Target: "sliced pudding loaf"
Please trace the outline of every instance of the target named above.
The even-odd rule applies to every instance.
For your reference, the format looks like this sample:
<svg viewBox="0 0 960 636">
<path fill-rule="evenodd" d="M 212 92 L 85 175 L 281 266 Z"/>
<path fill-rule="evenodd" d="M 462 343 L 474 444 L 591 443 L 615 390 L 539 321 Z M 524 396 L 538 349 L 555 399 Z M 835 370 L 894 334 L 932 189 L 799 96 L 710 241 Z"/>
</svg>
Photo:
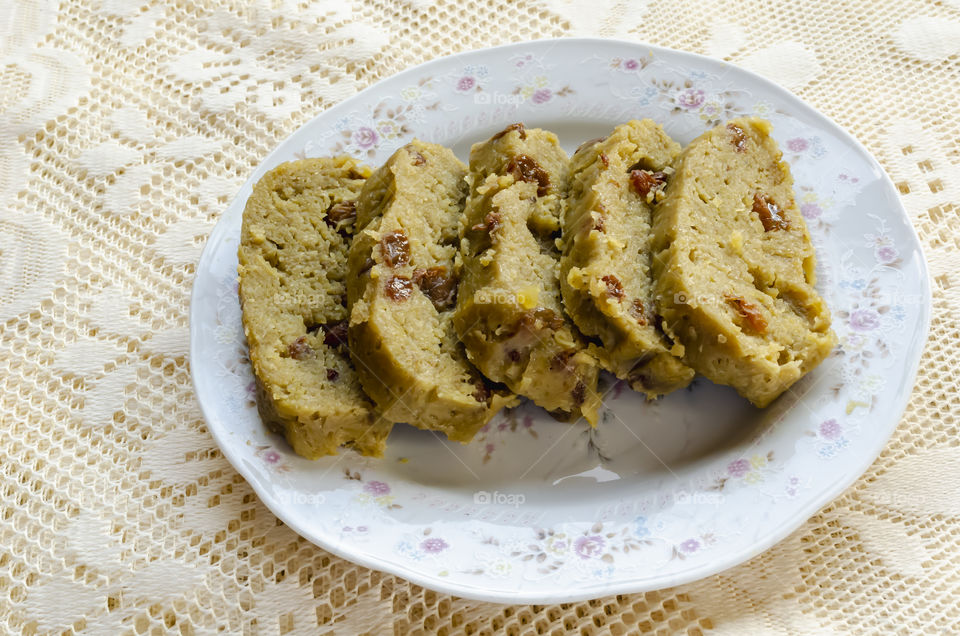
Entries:
<svg viewBox="0 0 960 636">
<path fill-rule="evenodd" d="M 805 223 L 795 203 L 790 172 L 770 134 L 770 123 L 751 117 L 732 121 L 700 136 L 682 151 L 655 215 L 653 261 L 665 331 L 684 346 L 684 361 L 711 381 L 732 386 L 759 408 L 767 405 L 828 355 L 836 343 L 826 306 L 814 288 L 815 255 Z"/>
<path fill-rule="evenodd" d="M 366 455 L 380 456 L 392 425 L 376 416 L 372 403 L 363 393 L 346 349 L 346 258 L 354 220 L 354 203 L 370 170 L 348 157 L 301 160 L 281 165 L 264 175 L 254 186 L 243 215 L 238 274 L 243 323 L 258 387 L 258 407 L 265 424 L 284 434 L 297 453 L 310 459 L 334 453 L 345 444 Z"/>
<path fill-rule="evenodd" d="M 656 123 L 648 119 L 621 124 L 606 138 L 582 145 L 572 158 L 570 197 L 563 223 L 563 255 L 561 259 L 560 284 L 566 309 L 582 333 L 602 339 L 603 364 L 619 378 L 628 380 L 632 387 L 652 398 L 686 386 L 695 373 L 682 362 L 683 347 L 668 340 L 659 328 L 650 258 L 652 209 L 661 197 L 672 170 L 670 165 L 681 149 Z"/>
<path fill-rule="evenodd" d="M 349 254 L 350 349 L 365 391 L 373 398 L 387 420 L 445 433 L 450 440 L 466 442 L 504 406 L 516 400 L 510 393 L 487 383 L 466 358 L 452 323 L 457 289 L 458 224 L 466 196 L 465 167 L 448 148 L 416 141 L 400 149 L 370 177 L 358 200 L 358 231 Z"/>
<path fill-rule="evenodd" d="M 472 362 L 488 377 L 525 396 L 563 420 L 582 416 L 595 425 L 600 401 L 596 391 L 598 369 L 595 358 L 587 352 L 581 335 L 563 313 L 558 279 L 559 255 L 555 243 L 568 189 L 568 159 L 552 133 L 515 124 L 485 142 L 475 144 L 471 150 L 469 179 L 471 189 L 462 221 L 460 251 L 463 269 L 454 323 Z"/>
</svg>

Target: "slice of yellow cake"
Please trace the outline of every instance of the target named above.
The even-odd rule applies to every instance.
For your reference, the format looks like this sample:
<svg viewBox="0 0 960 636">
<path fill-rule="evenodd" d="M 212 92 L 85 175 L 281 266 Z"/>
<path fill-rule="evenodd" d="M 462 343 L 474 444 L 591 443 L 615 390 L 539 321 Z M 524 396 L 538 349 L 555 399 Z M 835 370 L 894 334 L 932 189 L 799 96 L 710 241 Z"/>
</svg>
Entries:
<svg viewBox="0 0 960 636">
<path fill-rule="evenodd" d="M 458 249 L 458 227 L 467 191 L 464 166 L 447 147 L 415 141 L 400 149 L 369 178 L 358 200 L 358 230 L 350 251 L 348 284 L 350 315 L 349 339 L 351 352 L 363 387 L 390 422 L 405 422 L 423 429 L 442 431 L 450 440 L 467 442 L 503 407 L 515 400 L 513 395 L 485 381 L 467 359 L 452 323 L 459 275 L 455 261 Z"/>
<path fill-rule="evenodd" d="M 602 360 L 609 370 L 651 399 L 688 385 L 694 375 L 694 371 L 682 362 L 683 347 L 667 339 L 659 328 L 650 258 L 652 212 L 670 178 L 671 164 L 681 149 L 654 121 L 646 119 L 618 125 L 607 138 L 584 144 L 572 157 L 571 192 L 563 223 L 563 255 L 561 259 L 560 283 L 566 310 L 584 335 L 599 337 L 603 343 Z"/>
<path fill-rule="evenodd" d="M 653 261 L 665 332 L 684 346 L 684 361 L 713 382 L 730 385 L 757 406 L 763 408 L 823 360 L 836 344 L 828 309 L 814 287 L 815 254 L 804 220 L 795 203 L 791 173 L 770 133 L 770 123 L 753 117 L 730 121 L 703 134 L 682 151 L 666 189 L 666 195 L 655 211 Z"/>
<path fill-rule="evenodd" d="M 553 133 L 516 124 L 487 141 L 473 145 L 470 158 L 470 192 L 462 221 L 460 252 L 463 268 L 454 323 L 471 361 L 490 379 L 506 384 L 515 393 L 523 395 L 561 419 L 584 417 L 592 424 L 596 424 L 600 400 L 596 392 L 598 369 L 596 360 L 586 349 L 585 341 L 563 312 L 558 278 L 560 254 L 555 243 L 567 198 L 569 161 Z"/>
<path fill-rule="evenodd" d="M 347 312 L 346 301 L 347 251 L 355 222 L 355 201 L 370 170 L 347 157 L 299 160 L 281 165 L 264 175 L 254 186 L 243 213 L 238 274 L 243 323 L 258 389 L 258 408 L 264 423 L 284 435 L 297 453 L 309 459 L 336 453 L 339 446 L 350 446 L 362 454 L 380 456 L 392 424 L 376 415 L 372 402 L 364 395 L 347 350 Z"/>
</svg>

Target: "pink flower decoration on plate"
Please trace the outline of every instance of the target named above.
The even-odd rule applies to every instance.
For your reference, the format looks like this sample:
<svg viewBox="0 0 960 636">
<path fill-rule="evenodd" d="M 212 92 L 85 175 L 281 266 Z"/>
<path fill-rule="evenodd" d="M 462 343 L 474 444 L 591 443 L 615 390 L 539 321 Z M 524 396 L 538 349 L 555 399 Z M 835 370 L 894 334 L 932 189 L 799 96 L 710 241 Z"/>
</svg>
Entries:
<svg viewBox="0 0 960 636">
<path fill-rule="evenodd" d="M 841 430 L 840 426 L 836 419 L 831 418 L 821 423 L 820 428 L 820 434 L 825 438 L 830 439 L 834 439 L 840 436 Z"/>
<path fill-rule="evenodd" d="M 690 88 L 682 92 L 677 99 L 680 106 L 689 110 L 700 107 L 705 102 L 705 93 L 703 90 Z"/>
<path fill-rule="evenodd" d="M 680 549 L 684 552 L 689 553 L 693 553 L 700 547 L 700 543 L 695 539 L 689 539 L 680 544 Z"/>
<path fill-rule="evenodd" d="M 814 203 L 805 203 L 800 206 L 800 209 L 803 216 L 808 219 L 815 219 L 821 216 L 822 212 L 822 208 L 818 205 Z"/>
<path fill-rule="evenodd" d="M 739 478 L 745 475 L 750 469 L 750 464 L 748 460 L 744 459 L 739 459 L 732 462 L 728 465 L 728 470 L 731 476 Z"/>
<path fill-rule="evenodd" d="M 364 486 L 364 491 L 375 496 L 381 496 L 389 494 L 391 490 L 390 486 L 384 482 L 374 480 L 367 482 Z"/>
<path fill-rule="evenodd" d="M 574 552 L 582 559 L 598 558 L 602 553 L 604 545 L 604 539 L 598 535 L 584 536 L 577 538 L 574 544 Z"/>
<path fill-rule="evenodd" d="M 368 127 L 360 127 L 353 135 L 354 142 L 362 149 L 368 149 L 374 146 L 377 142 L 379 138 L 376 132 L 372 129 Z"/>
<path fill-rule="evenodd" d="M 420 544 L 420 548 L 425 552 L 433 554 L 441 552 L 450 546 L 443 539 L 434 537 L 426 539 Z"/>
<path fill-rule="evenodd" d="M 860 309 L 853 311 L 850 317 L 850 324 L 851 328 L 857 331 L 870 331 L 879 327 L 879 317 L 877 313 L 871 309 Z"/>
<path fill-rule="evenodd" d="M 888 264 L 896 261 L 899 256 L 898 250 L 892 246 L 886 245 L 878 248 L 875 253 L 878 261 L 884 264 Z"/>
<path fill-rule="evenodd" d="M 536 104 L 540 104 L 548 102 L 552 97 L 552 91 L 549 89 L 538 89 L 533 93 L 532 97 L 532 101 Z"/>
<path fill-rule="evenodd" d="M 463 92 L 468 91 L 472 89 L 476 86 L 476 81 L 474 77 L 470 76 L 465 76 L 460 78 L 457 84 L 457 90 Z"/>
</svg>

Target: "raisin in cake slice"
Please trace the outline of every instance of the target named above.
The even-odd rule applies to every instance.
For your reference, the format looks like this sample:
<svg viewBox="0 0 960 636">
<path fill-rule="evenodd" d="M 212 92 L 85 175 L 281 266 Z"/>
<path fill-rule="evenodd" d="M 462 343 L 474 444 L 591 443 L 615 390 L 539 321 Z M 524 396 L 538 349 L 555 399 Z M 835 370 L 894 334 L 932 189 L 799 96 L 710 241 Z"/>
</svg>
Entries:
<svg viewBox="0 0 960 636">
<path fill-rule="evenodd" d="M 627 380 L 633 388 L 646 394 L 651 399 L 688 385 L 695 372 L 682 362 L 683 348 L 667 339 L 659 327 L 654 300 L 655 292 L 650 260 L 651 214 L 672 172 L 670 165 L 681 149 L 654 121 L 647 119 L 617 126 L 608 137 L 584 144 L 574 155 L 571 162 L 571 193 L 563 222 L 563 255 L 561 259 L 560 282 L 566 310 L 582 332 L 601 339 L 604 365 L 619 378 Z"/>
<path fill-rule="evenodd" d="M 380 456 L 392 425 L 377 416 L 370 400 L 364 395 L 346 349 L 346 301 L 347 251 L 355 220 L 355 201 L 370 170 L 347 157 L 302 160 L 283 164 L 264 175 L 254 186 L 243 213 L 238 272 L 242 317 L 258 391 L 257 403 L 262 419 L 270 428 L 283 433 L 297 454 L 310 458 L 333 454 L 345 444 L 366 455 Z"/>
<path fill-rule="evenodd" d="M 445 433 L 450 440 L 467 442 L 503 407 L 516 399 L 511 394 L 489 384 L 469 362 L 452 324 L 457 287 L 458 224 L 466 197 L 465 166 L 445 147 L 415 141 L 400 149 L 370 177 L 358 200 L 358 222 L 361 226 L 351 247 L 349 262 L 350 349 L 363 386 L 387 419 Z"/>
<path fill-rule="evenodd" d="M 558 278 L 559 254 L 555 243 L 568 189 L 569 160 L 552 133 L 515 124 L 487 141 L 473 145 L 470 157 L 470 192 L 462 221 L 460 251 L 463 269 L 454 323 L 470 358 L 486 376 L 527 397 L 559 418 L 568 419 L 584 415 L 591 424 L 596 424 L 600 400 L 596 392 L 598 368 L 595 358 L 585 349 L 585 341 L 563 312 Z"/>
<path fill-rule="evenodd" d="M 713 382 L 730 385 L 757 406 L 766 406 L 824 359 L 836 345 L 828 309 L 814 287 L 815 254 L 804 220 L 796 206 L 790 171 L 770 133 L 769 121 L 744 117 L 716 127 L 693 141 L 679 156 L 664 199 L 656 209 L 654 225 L 654 267 L 666 330 L 685 346 L 684 361 Z"/>
</svg>

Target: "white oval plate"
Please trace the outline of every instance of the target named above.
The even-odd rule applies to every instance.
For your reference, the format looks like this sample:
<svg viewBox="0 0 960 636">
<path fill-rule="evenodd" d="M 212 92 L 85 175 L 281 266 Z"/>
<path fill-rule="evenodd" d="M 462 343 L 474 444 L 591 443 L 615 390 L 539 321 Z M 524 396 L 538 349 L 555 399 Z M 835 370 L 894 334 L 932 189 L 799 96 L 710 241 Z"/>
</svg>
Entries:
<svg viewBox="0 0 960 636">
<path fill-rule="evenodd" d="M 741 563 L 779 541 L 855 481 L 879 453 L 897 423 L 911 391 L 929 321 L 930 293 L 922 250 L 891 182 L 868 152 L 846 132 L 782 88 L 742 69 L 705 57 L 629 42 L 591 39 L 566 39 L 517 44 L 442 58 L 402 72 L 325 111 L 293 134 L 267 157 L 236 196 L 210 237 L 198 267 L 191 307 L 191 360 L 196 391 L 209 427 L 226 456 L 277 516 L 307 539 L 351 561 L 396 574 L 428 588 L 474 599 L 515 603 L 560 602 L 655 589 L 687 582 Z M 384 459 L 370 460 L 350 452 L 312 462 L 295 456 L 282 439 L 268 433 L 258 419 L 237 294 L 236 270 L 241 214 L 253 183 L 278 163 L 302 157 L 347 153 L 377 165 L 413 137 L 450 146 L 465 160 L 471 144 L 517 121 L 555 131 L 569 153 L 584 140 L 606 134 L 614 125 L 632 118 L 652 117 L 682 144 L 727 118 L 751 114 L 769 118 L 796 180 L 796 195 L 817 247 L 820 289 L 831 307 L 840 344 L 834 355 L 765 411 L 755 409 L 729 389 L 698 379 L 691 388 L 651 404 L 607 378 L 604 417 L 597 429 L 559 423 L 529 404 L 498 416 L 471 444 L 463 446 L 401 424 L 392 433 Z"/>
</svg>

